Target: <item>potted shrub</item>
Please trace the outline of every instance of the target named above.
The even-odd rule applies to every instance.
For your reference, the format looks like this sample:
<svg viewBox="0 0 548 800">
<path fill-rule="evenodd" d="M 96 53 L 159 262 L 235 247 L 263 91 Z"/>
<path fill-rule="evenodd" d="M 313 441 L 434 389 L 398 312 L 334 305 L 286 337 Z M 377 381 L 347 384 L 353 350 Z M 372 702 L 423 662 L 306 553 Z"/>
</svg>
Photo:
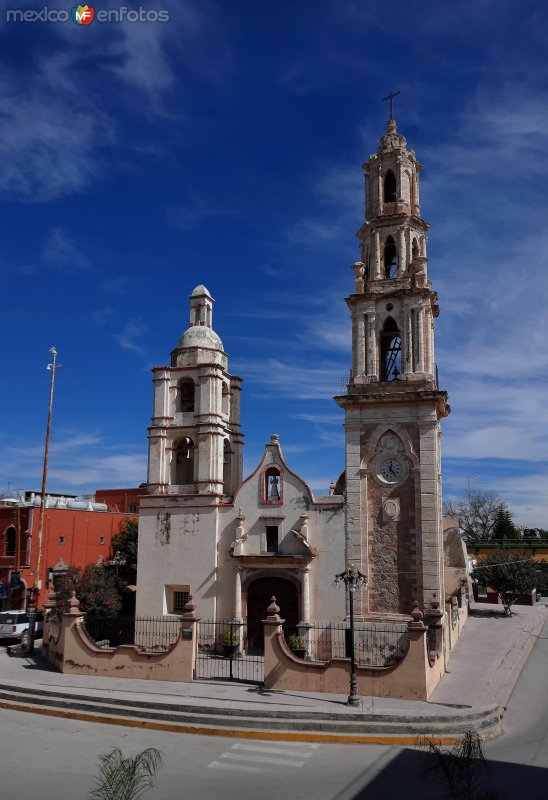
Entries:
<svg viewBox="0 0 548 800">
<path fill-rule="evenodd" d="M 233 657 L 240 644 L 240 635 L 238 627 L 234 628 L 227 627 L 225 631 L 223 642 L 223 652 L 225 657 Z"/>
<path fill-rule="evenodd" d="M 296 634 L 290 634 L 287 639 L 287 643 L 289 647 L 295 656 L 300 658 L 304 658 L 306 651 L 306 645 L 304 637 L 300 635 Z"/>
</svg>

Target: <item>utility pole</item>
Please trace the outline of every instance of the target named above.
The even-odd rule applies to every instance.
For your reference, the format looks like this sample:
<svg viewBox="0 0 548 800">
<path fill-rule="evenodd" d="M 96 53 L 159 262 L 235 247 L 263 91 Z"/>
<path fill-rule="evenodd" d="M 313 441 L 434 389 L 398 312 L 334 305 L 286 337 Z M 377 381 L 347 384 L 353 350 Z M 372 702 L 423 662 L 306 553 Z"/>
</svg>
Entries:
<svg viewBox="0 0 548 800">
<path fill-rule="evenodd" d="M 52 413 L 55 376 L 57 366 L 61 366 L 56 364 L 57 354 L 56 348 L 52 347 L 49 351 L 52 355 L 52 363 L 48 364 L 47 369 L 51 374 L 47 421 L 42 480 L 41 497 L 38 522 L 37 550 L 34 575 L 34 590 L 31 595 L 31 607 L 29 610 L 29 631 L 28 654 L 34 654 L 35 622 L 35 594 L 37 590 L 39 593 L 42 587 L 42 582 L 40 578 L 40 573 L 42 554 L 43 532 L 43 523 L 46 500 L 46 488 Z"/>
</svg>

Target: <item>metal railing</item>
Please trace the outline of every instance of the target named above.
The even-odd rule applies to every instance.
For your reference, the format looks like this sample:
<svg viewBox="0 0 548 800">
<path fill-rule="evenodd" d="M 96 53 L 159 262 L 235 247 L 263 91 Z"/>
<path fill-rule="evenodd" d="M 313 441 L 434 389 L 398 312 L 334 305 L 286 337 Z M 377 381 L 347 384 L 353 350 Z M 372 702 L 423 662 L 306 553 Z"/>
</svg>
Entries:
<svg viewBox="0 0 548 800">
<path fill-rule="evenodd" d="M 145 651 L 154 652 L 166 652 L 179 640 L 181 623 L 179 617 L 143 617 L 131 618 L 86 616 L 84 626 L 89 637 L 100 649 L 111 649 L 123 644 L 137 645 Z"/>
<path fill-rule="evenodd" d="M 408 649 L 408 629 L 405 623 L 384 624 L 372 623 L 356 623 L 354 630 L 354 640 L 356 664 L 360 666 L 373 666 L 378 667 L 394 665 L 404 659 Z M 304 656 L 307 660 L 328 661 L 333 658 L 350 658 L 350 628 L 346 623 L 328 622 L 317 622 L 304 625 L 283 627 L 286 643 L 292 635 L 299 637 L 304 645 Z"/>
</svg>

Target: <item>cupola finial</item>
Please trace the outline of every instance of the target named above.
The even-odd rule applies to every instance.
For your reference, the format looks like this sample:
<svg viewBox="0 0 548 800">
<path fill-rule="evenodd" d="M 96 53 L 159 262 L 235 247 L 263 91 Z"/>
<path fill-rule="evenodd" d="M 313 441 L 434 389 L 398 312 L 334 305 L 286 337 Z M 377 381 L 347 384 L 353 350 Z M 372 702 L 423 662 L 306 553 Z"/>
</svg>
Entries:
<svg viewBox="0 0 548 800">
<path fill-rule="evenodd" d="M 396 91 L 398 92 L 390 92 L 386 97 L 381 100 L 384 102 L 388 100 L 389 100 L 390 105 L 389 110 L 390 111 L 389 118 L 388 122 L 389 122 L 393 121 L 394 117 L 393 116 L 393 98 L 396 96 L 400 95 L 401 91 Z"/>
</svg>

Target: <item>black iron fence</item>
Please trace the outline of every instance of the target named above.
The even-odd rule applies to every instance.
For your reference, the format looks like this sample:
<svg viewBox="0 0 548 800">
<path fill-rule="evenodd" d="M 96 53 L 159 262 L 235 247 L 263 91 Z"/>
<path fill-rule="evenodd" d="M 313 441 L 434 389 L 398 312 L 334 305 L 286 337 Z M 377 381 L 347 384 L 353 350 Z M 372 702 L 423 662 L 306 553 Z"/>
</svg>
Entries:
<svg viewBox="0 0 548 800">
<path fill-rule="evenodd" d="M 354 631 L 354 646 L 356 663 L 361 666 L 389 666 L 402 661 L 408 651 L 408 632 L 406 623 L 383 624 L 373 623 L 356 623 Z M 350 658 L 350 629 L 347 624 L 334 622 L 316 622 L 311 624 L 288 627 L 284 626 L 284 633 L 287 644 L 296 654 L 309 660 L 320 661 L 328 661 L 333 658 Z"/>
<path fill-rule="evenodd" d="M 177 641 L 180 635 L 180 619 L 176 617 L 142 617 L 132 618 L 110 617 L 96 617 L 87 615 L 85 619 L 85 628 L 89 636 L 97 646 L 103 649 L 115 648 L 123 644 L 136 645 L 149 652 L 164 652 L 170 649 Z"/>
<path fill-rule="evenodd" d="M 246 623 L 239 623 L 232 620 L 206 620 L 198 622 L 196 663 L 195 670 L 195 679 L 217 679 L 257 683 L 262 683 L 264 678 L 264 653 L 263 646 L 257 640 L 256 632 L 248 628 Z"/>
</svg>

